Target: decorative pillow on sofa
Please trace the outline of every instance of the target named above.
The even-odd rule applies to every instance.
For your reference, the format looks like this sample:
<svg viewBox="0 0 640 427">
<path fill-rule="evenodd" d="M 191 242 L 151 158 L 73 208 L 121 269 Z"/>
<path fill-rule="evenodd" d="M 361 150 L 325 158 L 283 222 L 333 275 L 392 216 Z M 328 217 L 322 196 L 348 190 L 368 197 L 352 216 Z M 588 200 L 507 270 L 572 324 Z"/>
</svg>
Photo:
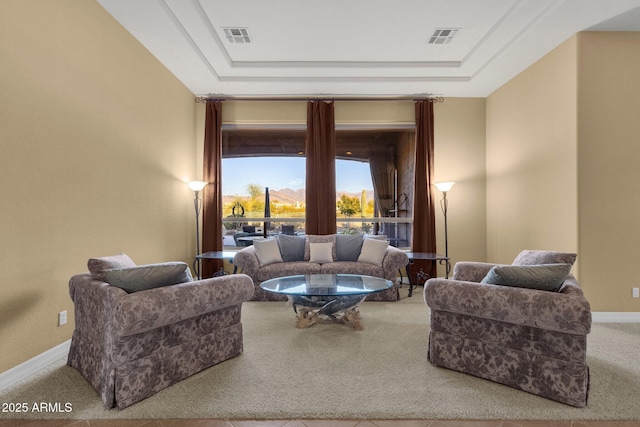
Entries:
<svg viewBox="0 0 640 427">
<path fill-rule="evenodd" d="M 373 264 L 381 267 L 389 243 L 385 240 L 369 239 L 364 239 L 361 252 L 357 260 L 359 262 L 365 262 Z"/>
<path fill-rule="evenodd" d="M 480 283 L 517 287 L 558 292 L 573 266 L 567 263 L 557 263 L 555 264 L 547 264 L 520 266 L 509 265 L 493 267 Z"/>
<path fill-rule="evenodd" d="M 388 242 L 389 240 L 387 236 L 388 235 L 380 235 L 382 234 L 374 235 L 370 235 L 368 234 L 363 236 L 365 240 L 366 239 L 383 240 Z"/>
<path fill-rule="evenodd" d="M 306 235 L 305 244 L 304 260 L 309 262 L 310 256 L 310 243 L 325 243 L 330 242 L 333 244 L 332 251 L 332 257 L 335 262 L 336 258 L 337 260 L 335 243 L 336 241 L 336 235 Z"/>
<path fill-rule="evenodd" d="M 513 262 L 512 265 L 529 265 L 550 264 L 565 263 L 573 265 L 578 254 L 572 253 L 567 253 L 544 250 L 523 250 L 518 255 Z"/>
<path fill-rule="evenodd" d="M 88 268 L 93 277 L 97 280 L 106 281 L 106 278 L 103 271 L 118 268 L 133 267 L 137 265 L 126 254 L 122 253 L 118 255 L 96 258 L 90 258 L 88 261 Z"/>
<path fill-rule="evenodd" d="M 322 264 L 329 263 L 333 263 L 333 257 L 332 253 L 334 244 L 330 242 L 324 243 L 310 243 L 310 257 L 309 262 L 314 263 Z"/>
<path fill-rule="evenodd" d="M 281 234 L 277 236 L 277 238 L 279 247 L 283 262 L 300 261 L 304 261 L 305 245 L 305 238 L 301 237 Z"/>
<path fill-rule="evenodd" d="M 189 282 L 193 280 L 187 264 L 183 262 L 168 262 L 164 263 L 151 264 L 129 267 L 108 269 L 103 272 L 107 282 L 111 285 L 121 288 L 129 293 L 181 283 Z"/>
<path fill-rule="evenodd" d="M 357 261 L 361 251 L 363 243 L 363 235 L 337 234 L 336 237 L 336 259 L 339 261 Z"/>
<path fill-rule="evenodd" d="M 264 240 L 258 240 L 254 241 L 253 245 L 260 265 L 260 267 L 271 264 L 276 263 L 282 263 L 283 261 L 278 243 L 276 239 L 268 239 Z"/>
</svg>

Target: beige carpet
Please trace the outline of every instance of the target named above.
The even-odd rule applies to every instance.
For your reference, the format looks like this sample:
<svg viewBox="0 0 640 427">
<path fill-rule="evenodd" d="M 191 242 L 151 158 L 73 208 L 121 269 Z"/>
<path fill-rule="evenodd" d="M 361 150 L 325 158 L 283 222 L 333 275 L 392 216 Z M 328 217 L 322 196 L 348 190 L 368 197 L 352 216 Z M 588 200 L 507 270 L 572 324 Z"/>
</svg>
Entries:
<svg viewBox="0 0 640 427">
<path fill-rule="evenodd" d="M 361 307 L 364 331 L 356 331 L 342 325 L 317 325 L 305 330 L 295 329 L 293 312 L 282 303 L 254 302 L 246 304 L 243 309 L 244 354 L 211 368 L 122 411 L 104 409 L 97 395 L 76 371 L 64 365 L 63 359 L 42 372 L 0 393 L 0 402 L 39 402 L 72 404 L 72 413 L 48 414 L 28 413 L 24 415 L 0 413 L 0 418 L 77 418 L 81 419 L 138 418 L 298 419 L 532 419 L 536 420 L 559 419 L 640 419 L 640 324 L 595 324 L 589 337 L 588 360 L 591 370 L 591 388 L 588 408 L 578 409 L 483 380 L 433 366 L 425 360 L 428 335 L 428 312 L 419 288 L 414 296 L 395 303 L 366 302 Z"/>
</svg>

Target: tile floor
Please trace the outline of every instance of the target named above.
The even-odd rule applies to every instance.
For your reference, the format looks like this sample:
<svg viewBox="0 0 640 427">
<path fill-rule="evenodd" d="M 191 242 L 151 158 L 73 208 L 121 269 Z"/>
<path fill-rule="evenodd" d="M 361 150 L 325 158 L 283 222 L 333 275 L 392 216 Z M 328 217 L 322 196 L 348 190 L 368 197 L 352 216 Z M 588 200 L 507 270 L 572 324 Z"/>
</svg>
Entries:
<svg viewBox="0 0 640 427">
<path fill-rule="evenodd" d="M 182 420 L 27 420 L 0 420 L 0 427 L 141 427 L 640 427 L 640 421 L 508 421 L 496 420 L 492 421 L 480 420 L 355 420 L 223 420 L 206 420 L 202 419 Z"/>
</svg>

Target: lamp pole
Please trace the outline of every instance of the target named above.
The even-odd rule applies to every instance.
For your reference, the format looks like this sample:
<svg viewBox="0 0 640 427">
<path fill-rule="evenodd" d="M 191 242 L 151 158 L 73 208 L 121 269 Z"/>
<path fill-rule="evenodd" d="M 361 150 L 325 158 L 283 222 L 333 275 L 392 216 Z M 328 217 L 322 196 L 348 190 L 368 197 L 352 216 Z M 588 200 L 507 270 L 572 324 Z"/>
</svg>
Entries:
<svg viewBox="0 0 640 427">
<path fill-rule="evenodd" d="M 199 257 L 200 253 L 200 239 L 199 220 L 199 216 L 201 209 L 201 200 L 199 196 L 200 191 L 208 184 L 208 182 L 202 181 L 191 181 L 187 183 L 190 189 L 194 191 L 194 206 L 195 214 L 196 236 L 196 257 L 194 261 L 194 268 L 198 281 L 201 277 L 201 273 L 202 261 Z"/>
<path fill-rule="evenodd" d="M 448 225 L 447 220 L 448 204 L 447 193 L 456 182 L 443 182 L 441 183 L 435 183 L 436 187 L 441 191 L 443 195 L 443 199 L 441 201 L 441 208 L 443 213 L 444 219 L 445 248 L 445 257 L 447 258 L 446 265 L 446 272 L 445 277 L 447 280 L 450 273 L 451 268 L 451 264 L 449 260 L 448 245 Z"/>
<path fill-rule="evenodd" d="M 444 219 L 445 242 L 445 255 L 448 259 L 449 256 L 448 249 L 448 227 L 447 216 L 448 206 L 447 191 L 443 191 L 442 208 Z M 445 278 L 448 278 L 449 272 L 449 263 L 447 263 L 446 270 L 446 274 Z"/>
</svg>

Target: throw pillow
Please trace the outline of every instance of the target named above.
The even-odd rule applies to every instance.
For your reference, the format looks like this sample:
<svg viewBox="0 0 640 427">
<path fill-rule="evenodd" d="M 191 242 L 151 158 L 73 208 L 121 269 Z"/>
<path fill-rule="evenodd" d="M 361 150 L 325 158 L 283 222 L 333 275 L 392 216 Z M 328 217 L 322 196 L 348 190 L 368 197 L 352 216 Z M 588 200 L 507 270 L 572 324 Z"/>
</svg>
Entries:
<svg viewBox="0 0 640 427">
<path fill-rule="evenodd" d="M 189 282 L 193 280 L 187 264 L 183 262 L 169 262 L 165 263 L 152 264 L 130 267 L 116 268 L 103 271 L 107 282 L 113 286 L 119 287 L 129 293 L 181 283 Z"/>
<path fill-rule="evenodd" d="M 533 265 L 548 264 L 565 263 L 573 265 L 578 254 L 543 250 L 523 250 L 518 255 L 513 262 L 512 265 Z"/>
<path fill-rule="evenodd" d="M 361 251 L 363 243 L 363 235 L 336 234 L 336 256 L 338 261 L 357 261 Z"/>
<path fill-rule="evenodd" d="M 324 243 L 310 243 L 310 257 L 309 262 L 321 264 L 333 262 L 333 257 L 332 253 L 334 244 L 330 242 Z"/>
<path fill-rule="evenodd" d="M 493 267 L 480 283 L 517 287 L 558 292 L 572 267 L 571 264 L 565 263 L 561 264 L 548 264 L 521 266 L 506 265 Z"/>
<path fill-rule="evenodd" d="M 278 243 L 280 250 L 281 255 L 284 262 L 298 261 L 304 261 L 305 243 L 305 238 L 301 237 L 281 234 L 277 236 Z"/>
<path fill-rule="evenodd" d="M 388 241 L 388 239 L 386 235 L 365 235 L 364 238 L 365 239 L 381 240 Z"/>
<path fill-rule="evenodd" d="M 305 243 L 305 247 L 304 260 L 309 262 L 310 256 L 310 243 L 325 243 L 330 242 L 333 244 L 332 253 L 332 257 L 334 261 L 337 259 L 335 244 L 336 239 L 336 235 L 306 235 Z"/>
<path fill-rule="evenodd" d="M 278 244 L 277 239 L 268 239 L 264 240 L 258 240 L 254 241 L 253 245 L 260 265 L 260 267 L 271 264 L 276 263 L 282 263 L 283 261 Z"/>
<path fill-rule="evenodd" d="M 122 253 L 118 255 L 96 258 L 90 258 L 88 261 L 88 267 L 89 271 L 96 280 L 107 281 L 103 271 L 116 268 L 133 267 L 137 265 L 126 254 Z"/>
<path fill-rule="evenodd" d="M 365 262 L 373 264 L 382 267 L 382 263 L 385 256 L 388 245 L 388 242 L 385 240 L 369 239 L 364 239 L 361 252 L 357 260 L 359 262 Z"/>
</svg>

